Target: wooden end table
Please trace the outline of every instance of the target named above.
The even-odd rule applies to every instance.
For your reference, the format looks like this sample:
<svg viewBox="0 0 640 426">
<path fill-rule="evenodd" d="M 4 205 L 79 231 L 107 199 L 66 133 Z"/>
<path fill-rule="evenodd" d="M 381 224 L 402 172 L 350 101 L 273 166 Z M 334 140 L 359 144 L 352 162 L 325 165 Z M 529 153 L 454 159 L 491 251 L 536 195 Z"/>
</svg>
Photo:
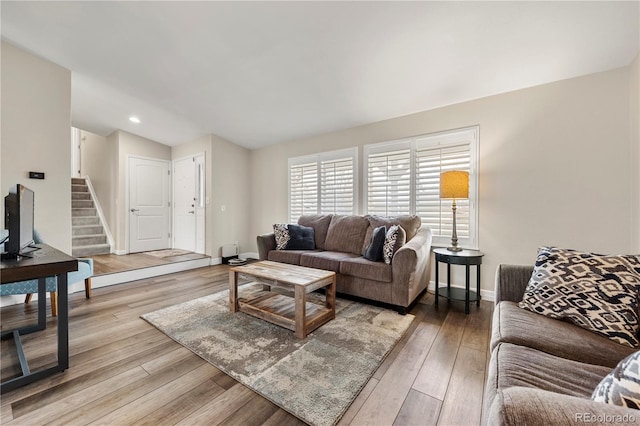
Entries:
<svg viewBox="0 0 640 426">
<path fill-rule="evenodd" d="M 240 311 L 293 331 L 297 338 L 303 339 L 311 332 L 335 317 L 336 278 L 334 272 L 269 261 L 262 261 L 255 263 L 230 268 L 229 275 L 229 300 L 231 312 L 235 313 Z M 246 275 L 255 278 L 264 286 L 263 290 L 247 298 L 238 298 L 238 274 Z M 326 301 L 324 306 L 306 301 L 306 294 L 321 288 L 326 288 Z M 271 286 L 294 291 L 294 298 L 270 290 Z"/>
</svg>

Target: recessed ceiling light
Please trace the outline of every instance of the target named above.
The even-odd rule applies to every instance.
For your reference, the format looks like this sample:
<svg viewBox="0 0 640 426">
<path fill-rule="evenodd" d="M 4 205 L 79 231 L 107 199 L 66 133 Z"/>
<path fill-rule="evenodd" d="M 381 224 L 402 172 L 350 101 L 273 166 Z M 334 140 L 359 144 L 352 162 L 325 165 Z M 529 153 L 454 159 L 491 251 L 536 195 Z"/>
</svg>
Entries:
<svg viewBox="0 0 640 426">
<path fill-rule="evenodd" d="M 130 118 L 129 116 L 129 120 L 134 123 L 140 123 L 140 119 L 139 118 L 135 116 L 131 116 Z"/>
</svg>

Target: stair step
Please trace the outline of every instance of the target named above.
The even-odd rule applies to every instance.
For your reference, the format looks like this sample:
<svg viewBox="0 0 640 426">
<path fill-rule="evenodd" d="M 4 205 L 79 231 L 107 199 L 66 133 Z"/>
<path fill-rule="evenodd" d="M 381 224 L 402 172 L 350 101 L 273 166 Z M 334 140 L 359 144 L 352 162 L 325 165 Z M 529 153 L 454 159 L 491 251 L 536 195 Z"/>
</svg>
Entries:
<svg viewBox="0 0 640 426">
<path fill-rule="evenodd" d="M 85 185 L 86 183 L 84 178 L 72 178 L 71 181 L 72 185 Z"/>
<path fill-rule="evenodd" d="M 94 205 L 93 201 L 89 199 L 90 200 L 72 200 L 72 208 L 92 208 L 95 206 Z"/>
<path fill-rule="evenodd" d="M 84 246 L 93 245 L 103 244 L 107 242 L 106 235 L 104 234 L 93 234 L 89 235 L 73 236 L 72 239 L 72 247 Z"/>
<path fill-rule="evenodd" d="M 72 217 L 91 216 L 96 216 L 97 212 L 95 208 L 72 208 Z"/>
<path fill-rule="evenodd" d="M 72 256 L 77 257 L 87 257 L 102 254 L 110 254 L 110 244 L 96 244 L 94 245 L 78 246 L 72 248 Z"/>
<path fill-rule="evenodd" d="M 71 191 L 74 192 L 89 192 L 88 187 L 87 185 L 78 185 L 72 184 L 71 187 Z"/>
<path fill-rule="evenodd" d="M 100 225 L 100 221 L 99 217 L 95 216 L 79 216 L 75 217 L 72 217 L 72 226 L 93 225 Z"/>
<path fill-rule="evenodd" d="M 72 192 L 72 200 L 91 200 L 91 194 L 88 192 Z"/>
<path fill-rule="evenodd" d="M 104 232 L 103 226 L 98 224 L 93 224 L 89 225 L 76 225 L 72 226 L 72 236 L 91 235 L 96 235 L 103 234 Z"/>
</svg>

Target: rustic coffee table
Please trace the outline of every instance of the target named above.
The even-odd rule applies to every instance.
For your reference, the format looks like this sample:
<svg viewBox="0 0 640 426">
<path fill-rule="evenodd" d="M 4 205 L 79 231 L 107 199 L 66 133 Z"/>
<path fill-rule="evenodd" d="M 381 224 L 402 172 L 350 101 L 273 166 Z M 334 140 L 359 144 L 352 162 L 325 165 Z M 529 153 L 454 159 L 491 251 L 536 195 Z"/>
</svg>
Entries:
<svg viewBox="0 0 640 426">
<path fill-rule="evenodd" d="M 259 262 L 230 268 L 229 277 L 230 288 L 229 293 L 230 310 L 234 313 L 240 311 L 290 330 L 294 331 L 297 338 L 304 338 L 311 332 L 335 317 L 336 278 L 334 272 L 269 261 Z M 238 298 L 238 274 L 256 278 L 259 283 L 263 284 L 263 290 L 246 298 Z M 306 301 L 306 294 L 321 288 L 326 288 L 326 301 L 324 306 Z M 270 287 L 276 287 L 294 291 L 294 297 L 270 291 Z"/>
</svg>

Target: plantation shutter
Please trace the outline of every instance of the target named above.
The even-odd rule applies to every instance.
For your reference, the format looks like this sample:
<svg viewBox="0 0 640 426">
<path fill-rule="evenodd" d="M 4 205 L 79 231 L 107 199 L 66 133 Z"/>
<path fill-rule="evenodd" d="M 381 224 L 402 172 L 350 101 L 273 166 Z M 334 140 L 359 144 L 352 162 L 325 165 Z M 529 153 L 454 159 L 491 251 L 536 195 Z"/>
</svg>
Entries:
<svg viewBox="0 0 640 426">
<path fill-rule="evenodd" d="M 289 190 L 290 202 L 290 213 L 289 211 L 290 222 L 297 223 L 297 219 L 304 214 L 316 214 L 318 210 L 318 164 L 316 162 L 302 164 L 290 165 L 289 174 L 289 178 L 290 186 Z"/>
<path fill-rule="evenodd" d="M 411 152 L 409 148 L 386 152 L 369 154 L 367 158 L 367 213 L 374 215 L 390 216 L 410 213 L 411 195 L 411 173 L 410 169 L 411 157 Z"/>
<path fill-rule="evenodd" d="M 470 171 L 470 163 L 471 159 L 470 146 L 468 142 L 444 146 L 435 146 L 427 144 L 418 144 L 415 160 L 416 204 L 415 213 L 421 217 L 422 224 L 430 227 L 434 237 L 450 237 L 452 233 L 452 200 L 441 200 L 439 196 L 439 187 L 440 173 L 451 170 Z M 468 199 L 456 200 L 457 210 L 456 215 L 458 239 L 470 238 L 470 204 Z"/>
<path fill-rule="evenodd" d="M 320 161 L 320 214 L 344 214 L 349 215 L 354 214 L 354 162 L 352 157 L 333 160 Z"/>
</svg>

